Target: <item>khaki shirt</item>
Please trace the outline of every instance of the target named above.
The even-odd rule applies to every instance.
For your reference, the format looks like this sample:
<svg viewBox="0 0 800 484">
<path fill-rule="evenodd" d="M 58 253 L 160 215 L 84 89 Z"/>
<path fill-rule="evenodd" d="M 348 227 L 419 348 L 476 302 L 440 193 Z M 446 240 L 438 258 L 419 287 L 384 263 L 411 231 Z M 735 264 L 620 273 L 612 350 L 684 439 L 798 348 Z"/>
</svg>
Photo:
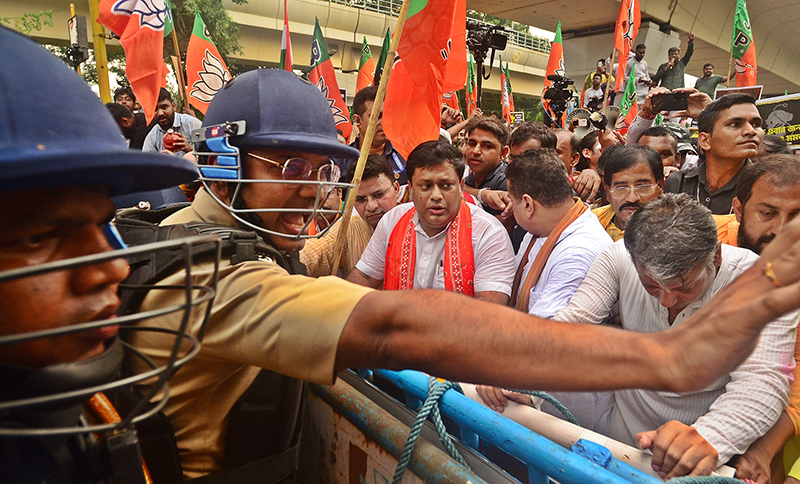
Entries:
<svg viewBox="0 0 800 484">
<path fill-rule="evenodd" d="M 216 297 L 200 353 L 171 378 L 169 400 L 164 410 L 174 428 L 185 476 L 191 479 L 223 468 L 225 428 L 229 411 L 263 368 L 308 381 L 329 384 L 334 383 L 336 350 L 341 333 L 354 307 L 370 289 L 352 284 L 335 277 L 312 278 L 289 274 L 276 263 L 265 261 L 249 261 L 232 266 L 225 260 L 220 263 L 220 276 Z M 236 227 L 235 219 L 202 188 L 192 205 L 167 218 L 163 225 L 202 221 Z M 134 345 L 159 364 L 166 362 L 173 340 L 173 336 L 150 332 L 135 332 L 132 338 Z M 143 302 L 142 311 L 182 303 L 182 291 L 154 291 Z M 180 313 L 142 322 L 143 326 L 178 328 L 182 317 Z M 194 265 L 193 276 L 195 283 L 208 284 L 212 273 L 211 263 Z M 190 334 L 198 335 L 203 311 L 194 309 Z M 179 272 L 163 280 L 160 284 L 182 284 L 184 271 Z"/>
</svg>

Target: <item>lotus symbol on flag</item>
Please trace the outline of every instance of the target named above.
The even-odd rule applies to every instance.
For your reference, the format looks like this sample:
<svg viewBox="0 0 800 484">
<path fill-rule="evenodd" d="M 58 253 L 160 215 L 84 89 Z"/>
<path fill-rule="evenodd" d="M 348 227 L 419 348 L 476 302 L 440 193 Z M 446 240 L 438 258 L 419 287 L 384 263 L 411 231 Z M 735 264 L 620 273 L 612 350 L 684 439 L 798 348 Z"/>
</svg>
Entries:
<svg viewBox="0 0 800 484">
<path fill-rule="evenodd" d="M 349 121 L 347 117 L 343 115 L 341 109 L 335 105 L 335 100 L 330 96 L 328 87 L 325 83 L 324 77 L 320 77 L 316 85 L 316 86 L 326 98 L 326 100 L 329 104 L 334 119 L 334 123 L 337 125 L 340 123 Z"/>
<path fill-rule="evenodd" d="M 206 50 L 204 58 L 202 62 L 203 67 L 203 71 L 199 72 L 200 80 L 193 83 L 190 95 L 201 102 L 209 103 L 217 92 L 231 79 L 229 72 L 224 67 L 221 60 Z"/>
<path fill-rule="evenodd" d="M 146 26 L 156 31 L 164 30 L 165 20 L 171 13 L 166 4 L 166 0 L 119 0 L 112 5 L 111 12 L 117 15 L 132 16 L 139 13 L 140 28 Z"/>
</svg>

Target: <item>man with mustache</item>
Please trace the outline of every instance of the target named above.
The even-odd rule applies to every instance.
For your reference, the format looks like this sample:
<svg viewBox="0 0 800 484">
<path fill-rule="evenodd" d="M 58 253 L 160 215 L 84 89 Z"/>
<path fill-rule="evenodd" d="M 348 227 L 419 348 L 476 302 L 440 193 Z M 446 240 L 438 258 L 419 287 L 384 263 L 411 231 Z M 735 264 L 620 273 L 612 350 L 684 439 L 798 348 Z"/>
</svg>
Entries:
<svg viewBox="0 0 800 484">
<path fill-rule="evenodd" d="M 173 152 L 180 157 L 193 150 L 190 140 L 192 131 L 201 127 L 202 123 L 196 117 L 175 112 L 175 104 L 169 92 L 161 87 L 154 117 L 156 124 L 144 140 L 143 152 Z M 174 136 L 173 146 L 164 146 L 164 136 L 172 128 Z"/>
<path fill-rule="evenodd" d="M 732 201 L 736 193 L 736 187 L 741 169 L 751 163 L 749 159 L 757 155 L 763 135 L 762 120 L 753 97 L 746 94 L 731 94 L 716 100 L 704 108 L 697 118 L 698 132 L 697 144 L 702 151 L 700 163 L 696 167 L 686 171 L 673 172 L 664 184 L 664 191 L 670 193 L 686 193 L 711 210 L 714 215 L 732 214 Z"/>
<path fill-rule="evenodd" d="M 449 144 L 436 141 L 430 141 L 421 144 L 410 153 L 406 168 L 409 176 L 412 203 L 401 204 L 383 217 L 355 269 L 347 280 L 367 287 L 390 289 L 446 289 L 505 305 L 510 295 L 514 269 L 514 255 L 511 243 L 503 226 L 497 219 L 476 206 L 464 202 L 461 185 L 465 164 L 460 150 Z"/>
<path fill-rule="evenodd" d="M 352 215 L 337 274 L 344 278 L 354 269 L 380 221 L 386 213 L 398 205 L 399 183 L 395 180 L 392 168 L 388 161 L 381 155 L 372 154 L 367 157 L 362 178 L 354 204 L 357 214 Z M 330 275 L 334 249 L 341 224 L 336 223 L 327 234 L 318 239 L 311 239 L 306 242 L 305 246 L 300 252 L 300 259 L 306 267 L 307 275 L 314 277 Z M 345 180 L 352 180 L 355 171 L 356 163 L 349 165 Z"/>
<path fill-rule="evenodd" d="M 602 154 L 599 163 L 603 168 L 604 187 L 610 204 L 593 210 L 607 232 L 615 242 L 623 238 L 626 223 L 631 214 L 646 203 L 662 194 L 662 187 L 664 178 L 661 157 L 653 148 L 641 145 L 627 145 L 625 146 L 613 146 Z"/>
</svg>

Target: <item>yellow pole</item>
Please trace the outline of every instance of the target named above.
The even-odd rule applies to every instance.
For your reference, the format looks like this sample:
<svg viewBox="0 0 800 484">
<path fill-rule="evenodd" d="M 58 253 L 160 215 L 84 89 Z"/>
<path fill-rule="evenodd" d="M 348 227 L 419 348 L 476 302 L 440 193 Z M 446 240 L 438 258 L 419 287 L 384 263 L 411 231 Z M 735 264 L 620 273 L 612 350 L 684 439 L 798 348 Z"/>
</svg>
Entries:
<svg viewBox="0 0 800 484">
<path fill-rule="evenodd" d="M 177 67 L 176 76 L 181 94 L 184 98 L 184 107 L 189 108 L 189 87 L 185 83 L 182 63 L 180 57 L 180 52 L 175 26 L 173 25 L 171 36 L 173 41 Z"/>
<path fill-rule="evenodd" d="M 74 18 L 76 14 L 75 13 L 75 8 L 73 3 L 70 3 L 70 14 L 71 18 Z M 77 65 L 75 70 L 78 75 L 81 75 L 81 70 L 80 65 Z"/>
<path fill-rule="evenodd" d="M 726 87 L 729 87 L 732 73 L 733 56 L 732 49 L 731 51 L 729 60 L 729 64 L 728 68 L 727 73 Z"/>
<path fill-rule="evenodd" d="M 100 96 L 103 103 L 107 103 L 112 101 L 110 89 L 107 55 L 105 41 L 105 32 L 103 26 L 97 22 L 99 15 L 99 0 L 89 0 L 89 4 L 92 27 L 93 43 Z"/>
<path fill-rule="evenodd" d="M 352 181 L 354 188 L 350 189 L 341 221 L 341 225 L 334 249 L 334 254 L 330 274 L 335 275 L 338 269 L 349 226 L 350 216 L 361 180 L 371 144 L 376 130 L 378 118 L 382 108 L 386 90 L 391 72 L 397 49 L 410 6 L 411 0 L 404 0 L 384 66 L 383 71 L 374 102 L 368 126 L 362 142 L 359 156 Z"/>
</svg>

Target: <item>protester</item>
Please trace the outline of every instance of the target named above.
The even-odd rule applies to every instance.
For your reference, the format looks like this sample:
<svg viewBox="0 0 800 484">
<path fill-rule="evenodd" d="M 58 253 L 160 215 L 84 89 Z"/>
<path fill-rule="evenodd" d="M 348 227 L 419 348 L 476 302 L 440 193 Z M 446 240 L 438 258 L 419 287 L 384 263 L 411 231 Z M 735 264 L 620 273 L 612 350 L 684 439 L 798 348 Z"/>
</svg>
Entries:
<svg viewBox="0 0 800 484">
<path fill-rule="evenodd" d="M 607 73 L 606 64 L 606 59 L 599 59 L 596 64 L 596 70 L 588 74 L 585 79 L 583 84 L 584 102 L 588 96 L 588 89 L 593 86 L 593 78 L 598 75 L 601 77 L 600 86 L 601 90 L 604 90 L 606 86 L 609 82 L 613 84 L 615 82 L 615 78 L 611 73 Z"/>
<path fill-rule="evenodd" d="M 601 86 L 602 80 L 602 76 L 597 73 L 593 75 L 590 88 L 585 91 L 582 107 L 594 112 L 599 110 L 602 107 L 604 98 L 604 92 Z"/>
<path fill-rule="evenodd" d="M 380 155 L 368 155 L 354 204 L 357 214 L 351 215 L 346 241 L 343 247 L 337 274 L 344 278 L 354 269 L 379 222 L 386 213 L 398 205 L 399 184 L 394 178 L 394 172 L 386 159 Z M 300 253 L 300 260 L 306 266 L 307 276 L 318 277 L 331 274 L 335 246 L 341 225 L 336 222 L 328 233 L 318 239 L 309 239 Z M 345 177 L 346 181 L 352 179 L 356 165 L 351 164 Z"/>
<path fill-rule="evenodd" d="M 612 146 L 601 155 L 600 161 L 603 166 L 604 188 L 610 204 L 593 210 L 603 227 L 614 242 L 623 238 L 627 219 L 646 203 L 662 195 L 662 187 L 664 182 L 663 169 L 657 153 L 651 148 L 640 145 Z"/>
<path fill-rule="evenodd" d="M 619 99 L 622 99 L 622 94 L 626 86 L 627 79 L 629 78 L 631 70 L 633 70 L 637 95 L 637 104 L 641 106 L 649 90 L 652 81 L 649 74 L 647 62 L 644 59 L 646 52 L 646 46 L 643 44 L 637 44 L 634 50 L 633 56 L 628 58 L 625 71 L 625 80 L 620 85 L 621 92 L 618 93 Z M 615 104 L 619 106 L 621 101 Z"/>
<path fill-rule="evenodd" d="M 507 128 L 499 122 L 490 118 L 480 118 L 468 124 L 466 136 L 465 161 L 470 170 L 465 179 L 464 190 L 471 195 L 475 196 L 491 215 L 499 215 L 504 212 L 505 204 L 506 180 L 505 171 L 507 164 L 505 159 L 509 151 L 508 142 L 509 136 Z"/>
<path fill-rule="evenodd" d="M 602 152 L 602 148 L 598 138 L 601 131 L 596 130 L 584 135 L 579 144 L 579 148 L 580 160 L 576 168 L 580 170 L 590 169 L 596 172 L 598 171 L 598 161 Z"/>
<path fill-rule="evenodd" d="M 407 185 L 407 178 L 405 169 L 406 161 L 402 156 L 393 146 L 386 136 L 382 128 L 383 107 L 381 107 L 375 133 L 369 148 L 369 153 L 382 155 L 389 161 L 400 185 Z M 368 86 L 356 93 L 353 102 L 353 123 L 358 129 L 358 137 L 350 146 L 359 150 L 368 126 L 378 88 L 374 86 Z M 334 157 L 333 161 L 344 173 L 354 160 L 343 158 Z"/>
<path fill-rule="evenodd" d="M 348 277 L 348 281 L 373 288 L 396 289 L 446 289 L 504 305 L 510 297 L 514 266 L 514 255 L 510 240 L 503 226 L 494 218 L 478 207 L 463 200 L 460 181 L 463 175 L 464 163 L 459 150 L 450 145 L 436 141 L 421 143 L 409 156 L 407 167 L 409 176 L 412 202 L 401 205 L 386 214 L 377 227 L 355 270 Z"/>
<path fill-rule="evenodd" d="M 753 97 L 746 94 L 731 94 L 716 100 L 703 109 L 697 119 L 699 135 L 697 139 L 698 145 L 702 152 L 701 162 L 694 170 L 673 172 L 664 184 L 664 191 L 670 193 L 686 193 L 708 208 L 716 215 L 720 215 L 732 213 L 732 201 L 736 193 L 736 187 L 741 169 L 751 163 L 749 158 L 757 155 L 763 134 L 762 120 Z"/>
<path fill-rule="evenodd" d="M 770 154 L 793 154 L 793 153 L 785 139 L 779 135 L 765 134 L 762 141 L 758 154 L 752 159 L 756 160 Z"/>
<path fill-rule="evenodd" d="M 527 232 L 521 246 L 523 250 L 517 256 L 517 268 L 510 305 L 521 311 L 543 318 L 550 318 L 564 308 L 581 283 L 597 255 L 613 242 L 605 234 L 597 219 L 580 199 L 574 199 L 566 171 L 553 150 L 535 149 L 519 156 L 508 166 L 509 195 L 517 223 Z M 503 406 L 495 404 L 506 392 L 499 388 L 480 385 L 476 389 L 486 404 L 501 412 Z M 581 423 L 607 420 L 607 416 L 593 416 L 594 410 L 602 406 L 594 402 L 576 416 Z M 595 427 L 587 423 L 588 428 Z"/>
<path fill-rule="evenodd" d="M 196 117 L 185 114 L 175 112 L 175 104 L 169 92 L 161 87 L 159 94 L 154 118 L 157 123 L 146 137 L 143 148 L 147 152 L 172 152 L 179 156 L 183 156 L 192 151 L 191 136 L 192 131 L 200 127 L 201 123 Z M 171 145 L 165 146 L 164 139 L 169 130 L 171 134 Z"/>
<path fill-rule="evenodd" d="M 713 63 L 706 63 L 703 67 L 703 76 L 697 79 L 694 87 L 699 91 L 705 93 L 713 99 L 714 98 L 716 89 L 718 85 L 727 81 L 728 80 L 727 76 L 713 75 L 714 67 Z"/>
<path fill-rule="evenodd" d="M 146 137 L 149 131 L 145 119 L 143 115 L 134 115 L 128 108 L 121 104 L 115 103 L 107 103 L 106 106 L 117 124 L 130 149 L 142 149 Z"/>
<path fill-rule="evenodd" d="M 715 224 L 709 211 L 686 195 L 665 194 L 640 208 L 627 221 L 623 245 L 619 242 L 600 254 L 567 308 L 554 319 L 579 323 L 600 323 L 610 315 L 613 307 L 617 303 L 623 328 L 630 331 L 657 332 L 681 325 L 686 318 L 708 305 L 711 298 L 757 261 L 757 257 L 749 251 L 718 244 Z M 735 455 L 743 453 L 749 444 L 770 428 L 788 402 L 788 379 L 785 369 L 791 362 L 796 335 L 797 312 L 778 319 L 766 328 L 753 355 L 726 378 L 716 382 L 702 391 L 680 396 L 643 390 L 615 390 L 615 404 L 611 416 L 609 437 L 653 451 L 653 468 L 667 478 L 688 474 L 708 474 Z"/>
<path fill-rule="evenodd" d="M 652 76 L 651 80 L 654 86 L 658 85 L 667 89 L 672 90 L 685 87 L 684 74 L 685 76 L 685 69 L 694 51 L 694 43 L 695 35 L 691 32 L 687 32 L 688 42 L 686 53 L 682 59 L 680 55 L 681 51 L 680 47 L 673 47 L 668 50 L 668 55 L 669 61 L 659 66 L 655 75 Z"/>
<path fill-rule="evenodd" d="M 678 148 L 678 140 L 671 129 L 663 125 L 659 125 L 648 129 L 640 135 L 637 144 L 651 147 L 658 152 L 662 162 L 664 174 L 666 178 L 670 173 L 679 169 Z"/>
<path fill-rule="evenodd" d="M 125 351 L 117 334 L 123 331 L 114 316 L 120 306 L 119 285 L 130 272 L 125 258 L 137 255 L 122 247 L 110 224 L 115 212 L 110 195 L 169 187 L 192 179 L 198 174 L 193 164 L 183 159 L 128 150 L 107 109 L 74 71 L 25 36 L 0 27 L 0 105 L 4 114 L 0 129 L 0 200 L 6 208 L 0 214 L 0 307 L 0 402 L 4 406 L 0 418 L 0 466 L 3 482 L 101 484 L 116 482 L 145 482 L 145 472 L 140 459 L 124 459 L 141 451 L 133 427 L 109 417 L 118 410 L 125 422 L 135 416 L 107 400 L 131 383 L 119 377 Z M 171 363 L 156 372 L 166 380 L 176 368 Z M 188 290 L 185 283 L 179 283 L 181 295 Z M 141 319 L 143 315 L 133 312 L 128 318 Z M 126 374 L 135 381 L 142 376 Z M 107 452 L 110 447 L 121 452 Z"/>
</svg>

